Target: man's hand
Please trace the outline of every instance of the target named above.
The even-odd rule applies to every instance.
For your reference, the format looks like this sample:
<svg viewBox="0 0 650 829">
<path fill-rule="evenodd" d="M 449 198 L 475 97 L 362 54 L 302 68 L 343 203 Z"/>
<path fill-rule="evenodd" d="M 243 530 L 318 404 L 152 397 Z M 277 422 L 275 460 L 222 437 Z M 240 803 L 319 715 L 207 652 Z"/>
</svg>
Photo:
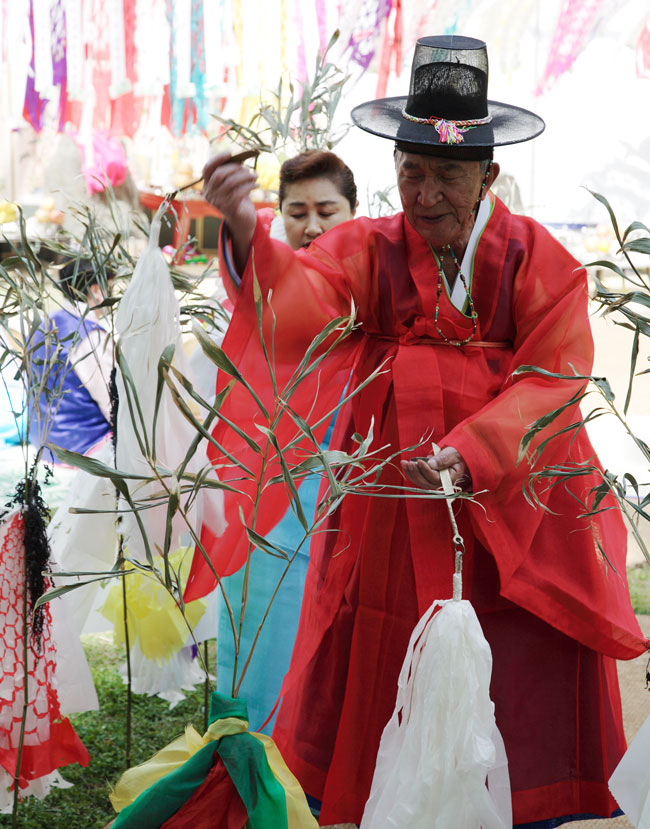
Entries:
<svg viewBox="0 0 650 829">
<path fill-rule="evenodd" d="M 229 163 L 232 156 L 228 153 L 219 153 L 209 160 L 203 168 L 203 197 L 222 213 L 231 235 L 234 260 L 236 267 L 241 274 L 247 261 L 256 223 L 256 211 L 250 196 L 251 191 L 257 187 L 257 175 L 246 167 L 238 163 Z"/>
<path fill-rule="evenodd" d="M 452 484 L 467 489 L 471 483 L 471 479 L 467 465 L 458 451 L 453 447 L 444 447 L 437 456 L 431 455 L 425 459 L 419 458 L 408 461 L 401 461 L 403 471 L 407 478 L 418 487 L 430 490 L 442 488 L 439 470 L 445 468 L 449 469 Z"/>
</svg>

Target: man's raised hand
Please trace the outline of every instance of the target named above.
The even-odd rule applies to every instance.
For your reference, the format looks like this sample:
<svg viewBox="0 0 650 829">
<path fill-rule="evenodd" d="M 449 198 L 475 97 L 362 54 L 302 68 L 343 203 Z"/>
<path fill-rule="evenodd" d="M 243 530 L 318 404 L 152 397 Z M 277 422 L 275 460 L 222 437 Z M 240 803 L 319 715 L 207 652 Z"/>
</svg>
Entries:
<svg viewBox="0 0 650 829">
<path fill-rule="evenodd" d="M 251 191 L 257 187 L 257 174 L 240 163 L 232 162 L 230 153 L 222 152 L 211 158 L 203 168 L 203 197 L 222 213 L 231 235 L 235 265 L 240 272 L 244 269 L 256 225 L 256 211 L 250 196 Z"/>
</svg>

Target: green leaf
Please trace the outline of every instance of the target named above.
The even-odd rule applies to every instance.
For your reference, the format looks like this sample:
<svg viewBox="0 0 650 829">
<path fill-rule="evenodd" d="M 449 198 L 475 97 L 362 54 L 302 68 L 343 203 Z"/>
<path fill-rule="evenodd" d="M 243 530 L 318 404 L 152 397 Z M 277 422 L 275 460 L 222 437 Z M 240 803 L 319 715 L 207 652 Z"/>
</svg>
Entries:
<svg viewBox="0 0 650 829">
<path fill-rule="evenodd" d="M 280 461 L 283 477 L 289 493 L 293 510 L 305 531 L 309 531 L 309 525 L 305 516 L 301 501 L 294 481 L 289 470 L 285 457 L 272 430 L 256 423 L 257 428 L 266 436 L 273 447 Z"/>
<path fill-rule="evenodd" d="M 123 496 L 130 498 L 126 479 L 141 482 L 151 480 L 140 475 L 120 471 L 103 463 L 97 459 L 64 449 L 53 444 L 45 444 L 62 462 L 95 476 L 109 479 Z"/>
<path fill-rule="evenodd" d="M 210 338 L 199 324 L 194 321 L 192 327 L 192 331 L 203 351 L 208 358 L 220 369 L 244 385 L 255 401 L 263 415 L 268 421 L 270 418 L 269 414 L 259 397 L 223 350 Z"/>
<path fill-rule="evenodd" d="M 263 314 L 264 312 L 262 294 L 257 276 L 255 264 L 255 252 L 253 248 L 252 255 L 253 287 L 253 294 L 258 326 L 258 331 L 263 354 L 268 368 L 274 397 L 277 398 L 277 386 L 274 368 L 268 353 L 264 335 L 263 322 Z"/>
<path fill-rule="evenodd" d="M 555 373 L 539 367 L 531 365 L 521 365 L 512 372 L 512 376 L 531 373 L 536 373 L 551 378 L 570 380 L 590 380 L 594 378 L 590 375 L 568 374 Z"/>
<path fill-rule="evenodd" d="M 288 554 L 281 548 L 277 546 L 248 526 L 244 525 L 247 536 L 250 542 L 256 547 L 260 549 L 264 552 L 287 561 L 289 560 Z"/>
<path fill-rule="evenodd" d="M 615 263 L 609 260 L 599 260 L 585 264 L 584 268 L 604 268 L 612 271 L 618 274 L 622 279 L 627 279 L 627 276 L 623 270 Z"/>
<path fill-rule="evenodd" d="M 650 234 L 650 230 L 644 223 L 637 221 L 633 221 L 628 227 L 625 231 L 623 235 L 623 241 L 625 241 L 629 235 L 633 232 L 637 231 L 643 231 Z"/>
<path fill-rule="evenodd" d="M 624 414 L 627 414 L 628 409 L 631 399 L 634 378 L 639 349 L 639 328 L 637 327 L 634 335 L 630 358 L 630 367 L 628 387 L 624 407 Z"/>
<path fill-rule="evenodd" d="M 123 577 L 134 570 L 116 570 L 101 575 L 83 582 L 52 588 L 44 592 L 37 600 L 34 604 L 34 610 L 38 608 L 52 600 L 62 596 L 72 591 L 98 581 L 103 581 L 108 578 Z M 55 574 L 60 576 L 61 574 Z"/>
<path fill-rule="evenodd" d="M 163 351 L 159 359 L 157 369 L 157 379 L 152 428 L 152 440 L 153 444 L 152 451 L 152 459 L 155 463 L 156 455 L 156 439 L 158 418 L 163 391 L 165 384 L 165 374 L 167 369 L 172 363 L 175 351 L 175 343 L 170 343 Z"/>
<path fill-rule="evenodd" d="M 619 244 L 622 245 L 622 241 L 619 230 L 617 221 L 614 213 L 606 197 L 587 188 L 586 189 L 590 192 L 592 196 L 605 206 L 608 212 L 616 238 Z"/>
<path fill-rule="evenodd" d="M 635 252 L 650 255 L 650 239 L 646 238 L 638 239 L 626 243 L 622 247 L 622 249 L 628 252 Z"/>
</svg>

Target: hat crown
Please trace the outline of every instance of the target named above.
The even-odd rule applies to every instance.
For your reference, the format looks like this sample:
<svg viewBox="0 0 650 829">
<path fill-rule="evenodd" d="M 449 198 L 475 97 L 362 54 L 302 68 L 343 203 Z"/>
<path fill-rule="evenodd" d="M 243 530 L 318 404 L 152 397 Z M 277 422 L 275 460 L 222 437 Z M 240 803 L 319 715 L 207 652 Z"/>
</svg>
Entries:
<svg viewBox="0 0 650 829">
<path fill-rule="evenodd" d="M 486 44 L 478 39 L 454 35 L 423 37 L 417 41 L 412 64 L 409 95 L 405 108 L 406 113 L 417 118 L 440 118 L 452 120 L 484 119 L 488 114 L 487 94 L 488 78 L 488 61 Z"/>
</svg>

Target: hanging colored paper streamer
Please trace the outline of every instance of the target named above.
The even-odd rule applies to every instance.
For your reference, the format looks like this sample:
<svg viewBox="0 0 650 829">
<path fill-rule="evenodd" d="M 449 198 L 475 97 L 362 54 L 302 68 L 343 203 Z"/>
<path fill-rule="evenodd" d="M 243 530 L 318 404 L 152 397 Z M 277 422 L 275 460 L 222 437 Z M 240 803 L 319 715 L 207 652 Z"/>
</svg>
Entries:
<svg viewBox="0 0 650 829">
<path fill-rule="evenodd" d="M 637 42 L 636 49 L 636 62 L 637 76 L 640 78 L 650 78 L 650 17 L 648 17 L 642 29 Z"/>
<path fill-rule="evenodd" d="M 598 21 L 602 8 L 602 0 L 565 0 L 560 8 L 547 62 L 543 76 L 534 92 L 538 96 L 548 91 L 563 73 L 569 70 L 586 43 L 591 32 Z"/>
<path fill-rule="evenodd" d="M 309 810 L 304 793 L 284 762 L 273 741 L 264 735 L 248 732 L 248 718 L 245 701 L 213 693 L 211 699 L 210 724 L 203 738 L 189 725 L 186 732 L 145 763 L 126 771 L 111 794 L 111 801 L 119 815 L 113 825 L 114 829 L 136 826 L 140 829 L 175 829 L 196 824 L 193 814 L 210 815 L 210 824 L 228 829 L 270 829 L 316 829 L 317 825 Z"/>
<path fill-rule="evenodd" d="M 137 571 L 125 580 L 127 617 L 131 645 L 138 644 L 145 658 L 161 663 L 169 661 L 185 644 L 188 638 L 188 628 L 176 603 L 168 591 L 158 580 L 146 573 Z M 123 588 L 122 583 L 111 586 L 101 612 L 113 625 L 116 646 L 123 647 L 125 638 Z M 198 600 L 186 604 L 184 610 L 188 622 L 194 629 L 204 614 L 206 601 Z M 185 556 L 187 563 L 185 569 L 187 574 L 191 562 L 191 549 L 174 551 L 169 557 L 170 566 L 179 573 Z M 186 575 L 181 581 L 184 587 Z"/>
</svg>

